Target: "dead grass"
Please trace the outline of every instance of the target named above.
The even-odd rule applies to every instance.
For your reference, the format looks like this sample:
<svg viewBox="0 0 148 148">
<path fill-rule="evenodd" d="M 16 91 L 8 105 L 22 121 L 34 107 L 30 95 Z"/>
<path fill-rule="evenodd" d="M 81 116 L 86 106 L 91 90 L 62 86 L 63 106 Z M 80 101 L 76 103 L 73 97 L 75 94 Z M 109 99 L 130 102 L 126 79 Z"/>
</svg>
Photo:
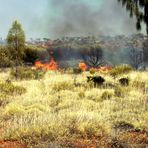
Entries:
<svg viewBox="0 0 148 148">
<path fill-rule="evenodd" d="M 133 72 L 128 75 L 130 82 L 129 86 L 125 87 L 120 86 L 117 81 L 110 76 L 105 74 L 106 83 L 110 83 L 115 85 L 115 87 L 108 87 L 94 88 L 86 82 L 86 76 L 90 74 L 86 72 L 78 75 L 68 74 L 62 74 L 59 72 L 47 72 L 44 78 L 40 80 L 33 80 L 13 81 L 13 84 L 25 87 L 27 91 L 26 93 L 20 96 L 11 96 L 11 100 L 8 96 L 4 105 L 0 106 L 0 127 L 4 132 L 0 136 L 0 141 L 6 140 L 11 141 L 23 141 L 29 146 L 33 145 L 34 147 L 40 143 L 47 146 L 51 141 L 60 145 L 67 143 L 79 145 L 77 144 L 87 145 L 87 143 L 93 146 L 93 136 L 102 139 L 99 146 L 103 148 L 104 144 L 107 140 L 110 144 L 110 140 L 115 136 L 113 127 L 116 122 L 123 121 L 130 123 L 136 128 L 144 129 L 148 130 L 148 116 L 147 95 L 146 91 L 148 84 L 148 72 Z M 130 133 L 120 136 L 120 140 L 124 142 L 127 137 L 134 137 Z M 9 78 L 8 72 L 0 74 L 1 78 Z M 75 83 L 84 85 L 75 86 Z M 8 128 L 3 125 L 9 125 L 9 128 Z M 0 96 L 4 95 L 0 91 Z M 72 139 L 72 141 L 68 141 L 68 139 Z M 115 90 L 120 87 L 120 90 Z M 126 74 L 122 77 L 128 76 Z M 2 83 L 4 80 L 0 79 Z M 5 98 L 0 99 L 0 100 L 4 100 Z"/>
</svg>

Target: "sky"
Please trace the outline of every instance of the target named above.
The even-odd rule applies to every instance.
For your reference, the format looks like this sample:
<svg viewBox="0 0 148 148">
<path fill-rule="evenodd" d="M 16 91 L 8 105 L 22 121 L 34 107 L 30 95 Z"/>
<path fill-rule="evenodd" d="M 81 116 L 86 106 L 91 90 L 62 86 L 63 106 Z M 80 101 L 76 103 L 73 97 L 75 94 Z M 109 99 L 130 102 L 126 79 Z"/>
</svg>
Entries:
<svg viewBox="0 0 148 148">
<path fill-rule="evenodd" d="M 18 20 L 22 25 L 28 39 L 31 38 L 44 38 L 42 37 L 56 38 L 66 36 L 77 36 L 98 35 L 118 35 L 122 34 L 129 35 L 127 34 L 137 33 L 135 26 L 135 19 L 130 19 L 128 14 L 116 0 L 0 0 L 0 37 L 5 38 L 11 25 L 14 20 Z"/>
</svg>

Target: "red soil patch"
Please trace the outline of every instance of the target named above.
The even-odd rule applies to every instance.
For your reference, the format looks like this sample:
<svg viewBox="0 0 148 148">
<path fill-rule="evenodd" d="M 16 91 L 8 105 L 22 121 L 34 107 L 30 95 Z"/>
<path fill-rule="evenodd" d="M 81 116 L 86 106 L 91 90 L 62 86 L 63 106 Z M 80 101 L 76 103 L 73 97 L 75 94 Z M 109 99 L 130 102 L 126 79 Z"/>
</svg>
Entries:
<svg viewBox="0 0 148 148">
<path fill-rule="evenodd" d="M 121 140 L 125 141 L 131 144 L 148 144 L 148 133 L 144 132 L 127 132 L 124 134 L 122 134 L 120 138 L 121 138 Z"/>
<path fill-rule="evenodd" d="M 72 148 L 110 148 L 108 141 L 107 142 L 108 138 L 106 137 L 94 137 L 90 139 L 83 139 L 69 140 L 64 141 L 61 145 L 64 146 Z"/>
<path fill-rule="evenodd" d="M 4 141 L 0 142 L 0 148 L 26 148 L 25 145 L 18 141 L 10 142 L 12 141 Z"/>
</svg>

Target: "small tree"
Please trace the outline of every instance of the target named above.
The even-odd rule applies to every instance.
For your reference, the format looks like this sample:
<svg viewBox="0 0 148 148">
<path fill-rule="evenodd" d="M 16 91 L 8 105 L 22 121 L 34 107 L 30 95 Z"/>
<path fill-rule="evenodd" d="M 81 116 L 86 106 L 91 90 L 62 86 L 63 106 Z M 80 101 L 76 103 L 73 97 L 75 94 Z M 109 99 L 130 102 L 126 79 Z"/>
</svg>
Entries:
<svg viewBox="0 0 148 148">
<path fill-rule="evenodd" d="M 133 67 L 137 70 L 139 68 L 140 64 L 144 63 L 143 62 L 143 52 L 141 50 L 134 48 L 132 48 L 130 52 L 130 62 L 132 66 Z"/>
<path fill-rule="evenodd" d="M 17 77 L 17 72 L 18 68 L 17 68 L 21 63 L 22 65 L 23 56 L 24 56 L 25 40 L 25 35 L 21 25 L 18 21 L 14 21 L 11 28 L 10 29 L 7 36 L 7 44 L 11 57 L 11 58 L 13 62 L 13 64 L 16 70 L 16 79 Z"/>
<path fill-rule="evenodd" d="M 129 46 L 130 51 L 129 55 L 130 61 L 131 66 L 137 70 L 139 67 L 143 62 L 143 51 L 142 50 L 138 48 L 138 42 L 136 40 L 132 40 L 132 41 L 128 43 L 128 48 Z"/>
<path fill-rule="evenodd" d="M 81 55 L 84 61 L 88 66 L 93 67 L 97 67 L 103 64 L 103 59 L 102 61 L 103 56 L 103 52 L 101 47 L 99 46 L 89 46 L 91 47 L 86 47 L 85 49 L 85 46 L 82 50 Z"/>
</svg>

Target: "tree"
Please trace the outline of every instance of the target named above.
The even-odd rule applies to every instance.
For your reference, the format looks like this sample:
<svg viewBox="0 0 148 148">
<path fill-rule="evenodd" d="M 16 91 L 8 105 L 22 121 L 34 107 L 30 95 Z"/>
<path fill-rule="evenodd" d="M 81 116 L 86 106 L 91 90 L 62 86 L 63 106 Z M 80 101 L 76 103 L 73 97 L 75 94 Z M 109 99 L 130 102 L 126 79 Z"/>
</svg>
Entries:
<svg viewBox="0 0 148 148">
<path fill-rule="evenodd" d="M 146 39 L 143 44 L 143 59 L 146 64 L 148 61 L 148 39 Z"/>
<path fill-rule="evenodd" d="M 17 77 L 17 69 L 19 68 L 17 68 L 21 63 L 22 65 L 23 55 L 24 57 L 25 41 L 25 35 L 21 25 L 18 21 L 14 21 L 11 28 L 10 29 L 7 36 L 7 44 L 11 57 L 12 60 L 14 64 L 14 66 L 16 70 L 16 79 Z"/>
<path fill-rule="evenodd" d="M 138 47 L 137 43 L 138 45 L 137 41 L 134 40 L 129 43 L 128 44 L 128 45 L 130 49 L 129 58 L 130 58 L 130 62 L 131 66 L 137 70 L 139 67 L 143 62 L 143 52 L 140 48 L 139 50 Z"/>
<path fill-rule="evenodd" d="M 136 26 L 138 30 L 141 30 L 141 24 L 143 21 L 146 25 L 146 31 L 148 35 L 148 0 L 117 0 L 122 3 L 122 5 L 126 7 L 126 10 L 129 11 L 130 15 L 130 17 L 131 17 L 135 16 L 137 20 Z"/>
<path fill-rule="evenodd" d="M 101 65 L 102 63 L 103 65 L 102 57 L 103 59 L 103 52 L 101 47 L 99 46 L 92 46 L 88 47 L 83 47 L 82 50 L 81 55 L 84 61 L 88 66 L 93 67 L 97 67 Z"/>
<path fill-rule="evenodd" d="M 143 62 L 143 52 L 135 48 L 132 48 L 130 52 L 131 52 L 130 55 L 130 62 L 132 66 L 133 67 L 137 70 L 139 67 Z"/>
</svg>

